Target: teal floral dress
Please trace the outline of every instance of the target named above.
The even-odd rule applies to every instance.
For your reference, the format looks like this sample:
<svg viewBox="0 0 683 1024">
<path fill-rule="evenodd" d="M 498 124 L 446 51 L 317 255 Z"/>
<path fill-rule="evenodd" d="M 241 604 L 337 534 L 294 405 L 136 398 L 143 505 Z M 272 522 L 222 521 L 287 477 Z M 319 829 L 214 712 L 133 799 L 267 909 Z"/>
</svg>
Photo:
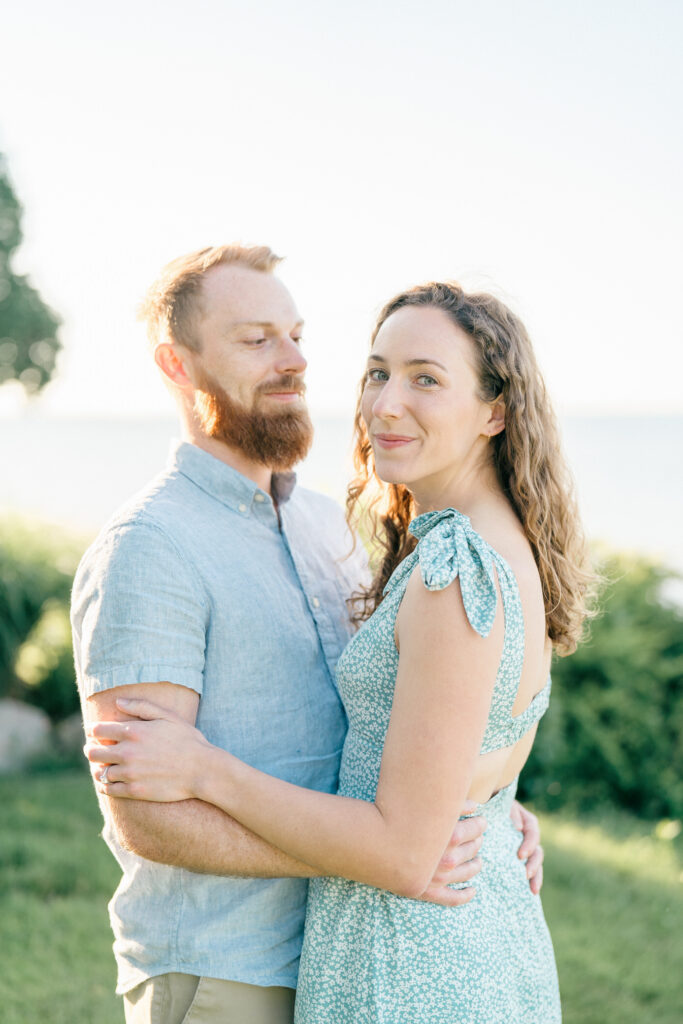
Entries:
<svg viewBox="0 0 683 1024">
<path fill-rule="evenodd" d="M 483 866 L 475 881 L 476 897 L 462 908 L 447 908 L 406 898 L 339 877 L 316 879 L 311 883 L 296 1003 L 295 1024 L 556 1024 L 561 1018 L 554 954 L 539 898 L 530 892 L 523 862 L 516 856 L 521 839 L 509 816 L 516 788 L 516 780 L 480 807 L 488 822 L 482 848 Z M 428 590 L 444 589 L 458 576 L 468 621 L 481 636 L 489 635 L 496 613 L 498 579 L 505 617 L 503 649 L 481 753 L 513 745 L 539 720 L 549 704 L 550 680 L 520 716 L 512 716 L 524 655 L 524 624 L 517 582 L 508 564 L 472 528 L 468 518 L 452 508 L 419 516 L 409 527 L 419 541 L 415 550 L 400 564 L 387 585 L 383 602 L 348 644 L 338 664 L 338 683 L 349 721 L 340 774 L 339 794 L 373 802 L 391 709 L 398 662 L 394 638 L 395 617 L 412 571 L 417 567 Z"/>
</svg>

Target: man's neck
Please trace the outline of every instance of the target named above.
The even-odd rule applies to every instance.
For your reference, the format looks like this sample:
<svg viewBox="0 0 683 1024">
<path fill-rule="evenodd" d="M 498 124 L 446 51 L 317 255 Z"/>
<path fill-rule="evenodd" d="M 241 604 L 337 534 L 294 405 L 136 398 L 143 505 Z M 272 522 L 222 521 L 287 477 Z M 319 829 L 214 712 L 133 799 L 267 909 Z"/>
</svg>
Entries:
<svg viewBox="0 0 683 1024">
<path fill-rule="evenodd" d="M 205 451 L 209 454 L 223 462 L 250 480 L 267 493 L 271 494 L 272 473 L 271 469 L 259 463 L 254 462 L 246 457 L 240 450 L 234 448 L 219 440 L 208 436 L 192 425 L 184 422 L 182 432 L 183 439 Z"/>
</svg>

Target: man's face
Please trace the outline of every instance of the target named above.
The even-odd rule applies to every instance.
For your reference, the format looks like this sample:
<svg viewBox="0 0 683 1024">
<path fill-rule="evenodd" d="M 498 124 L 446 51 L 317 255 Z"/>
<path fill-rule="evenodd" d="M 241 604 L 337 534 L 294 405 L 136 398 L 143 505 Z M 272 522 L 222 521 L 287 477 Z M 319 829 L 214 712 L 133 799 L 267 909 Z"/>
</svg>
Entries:
<svg viewBox="0 0 683 1024">
<path fill-rule="evenodd" d="M 198 334 L 202 351 L 190 353 L 187 362 L 195 389 L 195 411 L 206 434 L 240 450 L 254 462 L 280 470 L 289 468 L 305 456 L 312 440 L 312 428 L 303 397 L 305 388 L 303 377 L 306 363 L 301 351 L 302 320 L 285 286 L 273 275 L 238 266 L 217 266 L 208 272 L 203 280 Z"/>
</svg>

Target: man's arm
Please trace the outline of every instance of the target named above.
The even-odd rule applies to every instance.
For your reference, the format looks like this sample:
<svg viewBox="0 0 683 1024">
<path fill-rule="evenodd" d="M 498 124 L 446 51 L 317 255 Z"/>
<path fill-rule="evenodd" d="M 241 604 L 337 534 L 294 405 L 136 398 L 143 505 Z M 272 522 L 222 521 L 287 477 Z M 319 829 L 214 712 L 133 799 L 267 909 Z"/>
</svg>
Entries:
<svg viewBox="0 0 683 1024">
<path fill-rule="evenodd" d="M 318 872 L 292 858 L 260 838 L 214 806 L 195 800 L 161 804 L 104 797 L 109 805 L 112 822 L 119 841 L 124 848 L 146 859 L 202 873 L 259 877 L 314 877 Z M 157 682 L 115 687 L 88 697 L 86 708 L 86 728 L 97 721 L 127 720 L 127 716 L 118 709 L 115 702 L 117 697 L 144 697 L 156 702 L 194 725 L 200 696 L 191 689 L 166 682 Z"/>
</svg>

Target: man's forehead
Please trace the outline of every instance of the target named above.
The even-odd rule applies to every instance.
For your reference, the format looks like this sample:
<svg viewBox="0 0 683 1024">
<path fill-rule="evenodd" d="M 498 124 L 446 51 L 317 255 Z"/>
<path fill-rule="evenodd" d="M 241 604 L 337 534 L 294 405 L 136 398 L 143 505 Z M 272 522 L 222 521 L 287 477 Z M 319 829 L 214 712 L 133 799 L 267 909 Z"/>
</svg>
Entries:
<svg viewBox="0 0 683 1024">
<path fill-rule="evenodd" d="M 213 268 L 206 274 L 202 283 L 202 303 L 205 315 L 215 314 L 232 327 L 250 326 L 277 325 L 286 320 L 295 323 L 300 322 L 301 318 L 291 295 L 283 283 L 272 274 L 234 265 L 225 265 Z"/>
</svg>

